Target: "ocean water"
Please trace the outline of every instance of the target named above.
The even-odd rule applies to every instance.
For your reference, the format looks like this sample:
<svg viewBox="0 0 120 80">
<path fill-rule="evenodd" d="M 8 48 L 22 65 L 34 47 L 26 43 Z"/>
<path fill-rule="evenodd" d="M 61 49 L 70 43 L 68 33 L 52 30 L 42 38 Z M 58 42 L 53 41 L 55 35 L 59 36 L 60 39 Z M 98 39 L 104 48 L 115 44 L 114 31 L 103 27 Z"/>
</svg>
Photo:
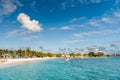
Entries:
<svg viewBox="0 0 120 80">
<path fill-rule="evenodd" d="M 16 66 L 2 69 L 0 69 L 0 80 L 120 80 L 120 58 L 86 58 L 82 59 L 70 59 L 69 61 L 65 62 L 64 63 L 63 59 L 55 59 L 47 61 L 40 62 L 36 62 L 27 64 L 21 65 Z"/>
</svg>

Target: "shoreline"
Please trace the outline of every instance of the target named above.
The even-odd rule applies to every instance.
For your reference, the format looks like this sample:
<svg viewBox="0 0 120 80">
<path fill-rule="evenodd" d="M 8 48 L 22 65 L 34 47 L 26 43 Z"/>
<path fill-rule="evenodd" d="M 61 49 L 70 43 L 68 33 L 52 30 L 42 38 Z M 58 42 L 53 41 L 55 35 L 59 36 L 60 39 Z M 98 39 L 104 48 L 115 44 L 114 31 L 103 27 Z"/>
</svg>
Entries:
<svg viewBox="0 0 120 80">
<path fill-rule="evenodd" d="M 6 68 L 19 65 L 32 63 L 33 62 L 39 62 L 49 60 L 57 58 L 55 57 L 45 57 L 43 58 L 27 58 L 13 59 L 5 59 L 8 61 L 4 62 L 0 62 L 0 69 L 5 68 Z"/>
<path fill-rule="evenodd" d="M 19 59 L 6 59 L 6 61 L 5 62 L 1 62 L 1 60 L 0 60 L 0 69 L 2 69 L 2 68 L 12 67 L 12 66 L 22 65 L 22 64 L 28 64 L 33 62 L 41 62 L 41 61 L 46 61 L 46 60 L 56 59 L 56 57 L 44 57 L 44 58 L 19 58 Z M 114 58 L 114 57 L 76 57 L 76 58 L 84 59 L 84 58 L 91 58 L 92 59 L 92 58 Z M 62 56 L 61 58 L 63 58 Z M 116 58 L 116 57 L 115 58 Z"/>
</svg>

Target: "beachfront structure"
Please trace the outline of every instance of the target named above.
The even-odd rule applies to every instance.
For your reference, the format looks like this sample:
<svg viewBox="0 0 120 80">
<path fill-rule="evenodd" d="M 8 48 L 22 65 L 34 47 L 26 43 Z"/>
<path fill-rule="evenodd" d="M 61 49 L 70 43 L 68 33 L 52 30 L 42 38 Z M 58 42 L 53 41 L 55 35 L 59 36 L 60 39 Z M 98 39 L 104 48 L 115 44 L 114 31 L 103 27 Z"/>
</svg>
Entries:
<svg viewBox="0 0 120 80">
<path fill-rule="evenodd" d="M 11 58 L 11 55 L 9 54 L 2 54 L 0 58 L 6 59 Z"/>
<path fill-rule="evenodd" d="M 70 55 L 71 54 L 64 54 L 66 53 L 62 54 L 62 57 L 68 57 L 69 59 Z"/>
</svg>

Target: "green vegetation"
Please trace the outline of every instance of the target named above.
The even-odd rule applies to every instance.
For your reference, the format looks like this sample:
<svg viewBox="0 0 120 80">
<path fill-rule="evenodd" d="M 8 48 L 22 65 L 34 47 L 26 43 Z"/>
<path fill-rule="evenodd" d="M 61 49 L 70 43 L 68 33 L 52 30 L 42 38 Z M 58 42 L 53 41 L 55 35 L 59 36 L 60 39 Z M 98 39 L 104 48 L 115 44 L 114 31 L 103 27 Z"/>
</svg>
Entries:
<svg viewBox="0 0 120 80">
<path fill-rule="evenodd" d="M 29 49 L 31 48 L 25 48 L 27 49 L 22 50 L 24 49 L 12 50 L 4 49 L 0 49 L 0 57 L 3 56 L 7 56 L 5 55 L 9 56 L 8 55 L 12 58 L 26 58 L 39 57 L 60 57 L 63 55 L 59 54 L 54 54 L 49 52 L 47 53 L 40 51 L 36 51 Z"/>
<path fill-rule="evenodd" d="M 75 54 L 76 53 L 72 53 L 68 54 L 70 53 L 66 54 L 65 53 L 63 54 L 64 53 L 58 54 L 54 54 L 50 52 L 42 52 L 42 50 L 38 51 L 32 50 L 30 48 L 26 48 L 26 49 L 11 50 L 5 49 L 0 49 L 0 59 L 2 56 L 2 58 L 6 56 L 8 56 L 12 58 L 28 58 L 39 57 L 43 58 L 44 57 L 68 57 L 75 58 L 79 57 L 77 58 L 82 57 L 101 57 L 108 56 L 106 57 L 115 56 L 120 56 L 120 55 L 105 55 L 105 53 L 101 52 L 90 52 L 86 54 L 82 54 L 79 52 Z"/>
<path fill-rule="evenodd" d="M 88 55 L 90 57 L 103 57 L 104 55 L 104 53 L 102 52 L 96 52 L 98 53 L 93 52 L 89 52 Z"/>
<path fill-rule="evenodd" d="M 79 53 L 78 53 L 74 56 L 80 57 L 81 56 L 83 55 Z"/>
<path fill-rule="evenodd" d="M 58 57 L 62 57 L 62 54 L 55 54 L 57 58 Z"/>
<path fill-rule="evenodd" d="M 74 53 L 70 53 L 70 57 L 75 57 L 75 54 Z"/>
</svg>

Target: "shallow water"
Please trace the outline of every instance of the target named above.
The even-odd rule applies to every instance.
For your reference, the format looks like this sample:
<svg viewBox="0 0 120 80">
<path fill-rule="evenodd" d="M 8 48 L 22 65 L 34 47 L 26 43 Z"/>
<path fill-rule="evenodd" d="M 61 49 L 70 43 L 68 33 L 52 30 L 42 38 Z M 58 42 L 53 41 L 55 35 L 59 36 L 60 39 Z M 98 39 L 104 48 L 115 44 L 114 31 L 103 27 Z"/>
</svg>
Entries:
<svg viewBox="0 0 120 80">
<path fill-rule="evenodd" d="M 28 64 L 21 65 L 7 68 L 1 69 L 0 70 L 0 80 L 120 80 L 120 58 L 86 58 L 82 59 L 70 59 L 69 61 L 65 62 L 64 63 L 63 59 L 57 59 L 46 61 L 40 62 L 36 62 Z"/>
</svg>

